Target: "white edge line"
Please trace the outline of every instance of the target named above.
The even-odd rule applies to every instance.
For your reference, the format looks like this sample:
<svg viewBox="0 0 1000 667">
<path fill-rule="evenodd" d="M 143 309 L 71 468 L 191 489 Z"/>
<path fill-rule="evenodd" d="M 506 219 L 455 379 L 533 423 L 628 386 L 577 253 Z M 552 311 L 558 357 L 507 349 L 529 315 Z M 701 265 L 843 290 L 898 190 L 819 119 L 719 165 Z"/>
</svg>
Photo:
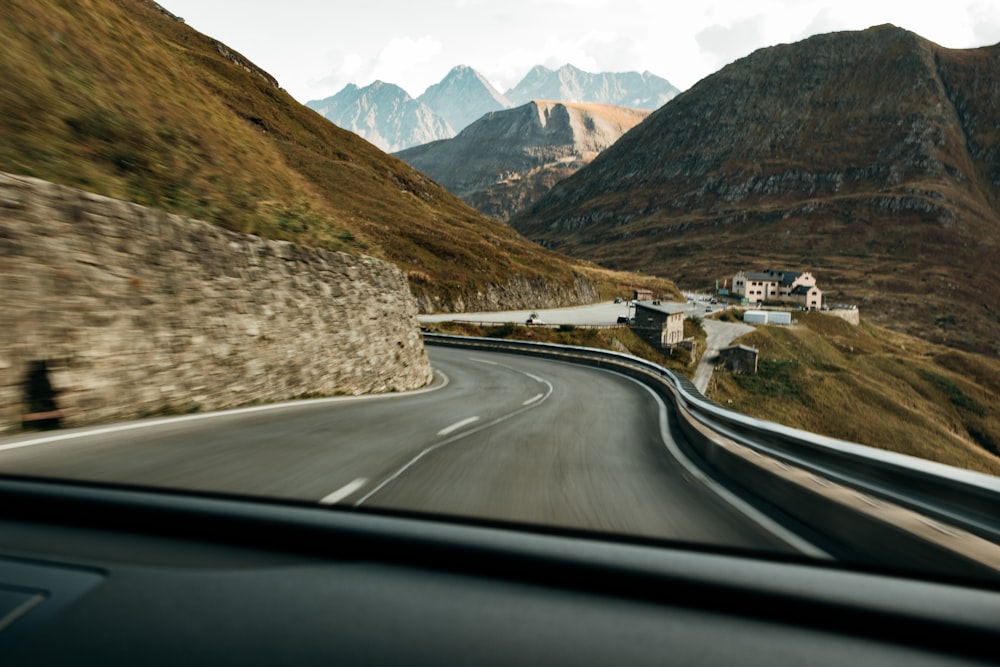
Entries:
<svg viewBox="0 0 1000 667">
<path fill-rule="evenodd" d="M 531 404 L 539 400 L 543 397 L 543 394 L 539 393 L 533 397 L 528 399 L 521 404 L 526 406 Z"/>
<path fill-rule="evenodd" d="M 365 485 L 368 481 L 367 478 L 358 478 L 319 500 L 318 503 L 324 505 L 332 505 L 337 503 Z"/>
<path fill-rule="evenodd" d="M 661 397 L 645 384 L 627 376 L 623 376 L 643 387 L 652 395 L 659 405 L 661 438 L 673 457 L 694 477 L 725 501 L 761 527 L 807 556 L 822 559 L 832 559 L 831 555 L 781 525 L 714 480 L 687 458 L 669 435 L 666 406 Z"/>
<path fill-rule="evenodd" d="M 8 444 L 0 445 L 1 451 L 60 441 L 130 430 L 204 419 L 214 418 L 302 406 L 319 406 L 334 403 L 383 399 L 401 398 L 436 391 L 447 386 L 450 381 L 447 375 L 435 368 L 434 372 L 442 378 L 442 384 L 404 392 L 399 392 L 298 400 L 195 414 L 174 417 L 135 421 L 67 433 L 62 433 Z"/>
<path fill-rule="evenodd" d="M 479 420 L 480 416 L 471 416 L 471 417 L 461 420 L 441 430 L 436 434 L 439 436 L 445 436 L 467 425 L 475 422 Z"/>
</svg>

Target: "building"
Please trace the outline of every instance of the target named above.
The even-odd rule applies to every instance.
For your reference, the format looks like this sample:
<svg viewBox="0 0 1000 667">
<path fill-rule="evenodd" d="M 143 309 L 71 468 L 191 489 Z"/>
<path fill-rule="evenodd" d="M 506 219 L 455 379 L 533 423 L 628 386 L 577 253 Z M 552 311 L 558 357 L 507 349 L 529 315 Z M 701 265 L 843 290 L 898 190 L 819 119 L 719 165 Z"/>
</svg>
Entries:
<svg viewBox="0 0 1000 667">
<path fill-rule="evenodd" d="M 649 301 L 653 300 L 653 294 L 651 290 L 647 289 L 636 289 L 633 293 L 633 300 L 638 302 L 639 301 Z"/>
<path fill-rule="evenodd" d="M 738 272 L 733 279 L 732 293 L 745 299 L 751 303 L 774 301 L 786 301 L 800 304 L 811 309 L 820 309 L 822 305 L 822 291 L 816 287 L 816 278 L 809 272 L 799 272 L 766 270 L 762 272 Z"/>
<path fill-rule="evenodd" d="M 685 313 L 689 310 L 687 304 L 674 302 L 663 302 L 651 300 L 637 301 L 635 305 L 635 316 L 630 326 L 637 333 L 650 344 L 663 348 L 672 347 L 682 342 L 684 338 L 683 322 Z"/>
<path fill-rule="evenodd" d="M 791 325 L 791 312 L 784 310 L 773 310 L 769 311 L 759 310 L 746 310 L 743 314 L 743 322 L 749 324 L 758 324 L 771 325 L 775 324 L 786 325 Z"/>
<path fill-rule="evenodd" d="M 759 351 L 754 348 L 742 345 L 736 345 L 720 350 L 719 357 L 720 363 L 724 365 L 726 369 L 734 373 L 751 375 L 757 373 Z"/>
</svg>

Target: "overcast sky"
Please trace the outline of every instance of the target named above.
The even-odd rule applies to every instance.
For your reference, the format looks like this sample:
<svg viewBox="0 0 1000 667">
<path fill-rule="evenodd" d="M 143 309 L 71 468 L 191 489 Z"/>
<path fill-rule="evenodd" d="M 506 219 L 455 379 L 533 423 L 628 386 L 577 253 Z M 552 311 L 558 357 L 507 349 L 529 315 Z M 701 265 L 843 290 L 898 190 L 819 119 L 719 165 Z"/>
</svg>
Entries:
<svg viewBox="0 0 1000 667">
<path fill-rule="evenodd" d="M 485 75 L 501 93 L 516 84 L 531 67 L 540 64 L 555 69 L 568 62 L 588 72 L 651 71 L 683 90 L 734 60 L 764 46 L 797 41 L 814 34 L 891 23 L 952 49 L 1000 43 L 1000 3 L 995 0 L 956 0 L 934 2 L 874 0 L 689 0 L 288 0 L 158 0 L 163 6 L 194 28 L 229 45 L 274 76 L 300 102 L 332 96 L 350 82 L 363 87 L 378 79 L 399 85 L 415 98 L 457 64 L 469 65 Z"/>
</svg>

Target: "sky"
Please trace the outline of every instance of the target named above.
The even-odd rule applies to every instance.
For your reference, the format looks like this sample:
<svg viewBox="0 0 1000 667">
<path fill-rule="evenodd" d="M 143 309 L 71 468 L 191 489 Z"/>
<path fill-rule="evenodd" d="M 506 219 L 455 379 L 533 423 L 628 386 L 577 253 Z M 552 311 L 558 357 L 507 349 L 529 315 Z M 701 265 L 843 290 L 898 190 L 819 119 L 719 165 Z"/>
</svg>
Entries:
<svg viewBox="0 0 1000 667">
<path fill-rule="evenodd" d="M 330 97 L 350 82 L 363 87 L 377 80 L 398 84 L 414 98 L 442 79 L 455 65 L 469 65 L 481 73 L 502 93 L 515 85 L 534 65 L 555 69 L 567 63 L 589 72 L 649 71 L 683 90 L 731 62 L 761 47 L 798 41 L 815 34 L 893 23 L 948 48 L 966 48 L 1000 43 L 1000 3 L 995 0 L 954 0 L 930 3 L 910 0 L 685 0 L 317 0 L 158 0 L 162 6 L 196 29 L 228 45 L 274 76 L 282 87 L 300 102 Z"/>
</svg>

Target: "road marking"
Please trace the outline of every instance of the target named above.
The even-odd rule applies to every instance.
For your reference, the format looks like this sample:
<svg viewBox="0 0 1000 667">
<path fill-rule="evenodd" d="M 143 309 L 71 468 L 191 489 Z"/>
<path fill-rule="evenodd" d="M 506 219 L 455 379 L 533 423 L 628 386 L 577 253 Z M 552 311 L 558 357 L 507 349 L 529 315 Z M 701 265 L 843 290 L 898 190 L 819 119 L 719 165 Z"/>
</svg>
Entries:
<svg viewBox="0 0 1000 667">
<path fill-rule="evenodd" d="M 439 436 L 445 436 L 467 425 L 475 422 L 479 420 L 480 416 L 471 416 L 471 417 L 464 419 L 449 426 L 441 430 L 436 434 Z"/>
<path fill-rule="evenodd" d="M 541 404 L 550 397 L 554 390 L 552 384 L 546 380 L 542 379 L 540 381 L 547 386 L 547 391 L 540 399 L 507 414 L 463 432 L 454 435 L 438 443 L 426 448 L 394 473 L 385 479 L 365 495 L 354 503 L 354 507 L 359 507 L 383 488 L 398 478 L 407 470 L 428 454 L 439 448 L 489 428 L 514 417 Z M 501 364 L 495 364 L 513 371 L 524 374 L 523 372 Z"/>
<path fill-rule="evenodd" d="M 317 502 L 322 505 L 334 505 L 364 486 L 368 482 L 367 478 L 358 478 L 329 494 Z"/>
<path fill-rule="evenodd" d="M 524 372 L 525 375 L 538 382 L 547 384 L 547 382 L 542 378 L 529 372 Z"/>
<path fill-rule="evenodd" d="M 60 433 L 7 444 L 0 445 L 0 451 L 8 450 L 60 441 L 106 434 L 136 429 L 147 428 L 168 424 L 253 413 L 284 408 L 311 406 L 317 407 L 329 404 L 370 400 L 402 398 L 438 390 L 448 386 L 450 379 L 441 371 L 436 370 L 433 372 L 441 378 L 441 383 L 414 390 L 390 393 L 289 401 L 270 404 L 173 417 L 134 421 L 103 427 L 90 428 L 86 430 Z"/>
<path fill-rule="evenodd" d="M 501 365 L 497 362 L 476 358 L 470 357 L 469 359 L 476 362 L 491 365 L 498 366 Z"/>
<path fill-rule="evenodd" d="M 533 397 L 528 399 L 521 404 L 526 406 L 531 404 L 539 400 L 543 397 L 543 394 L 539 393 Z"/>
</svg>

